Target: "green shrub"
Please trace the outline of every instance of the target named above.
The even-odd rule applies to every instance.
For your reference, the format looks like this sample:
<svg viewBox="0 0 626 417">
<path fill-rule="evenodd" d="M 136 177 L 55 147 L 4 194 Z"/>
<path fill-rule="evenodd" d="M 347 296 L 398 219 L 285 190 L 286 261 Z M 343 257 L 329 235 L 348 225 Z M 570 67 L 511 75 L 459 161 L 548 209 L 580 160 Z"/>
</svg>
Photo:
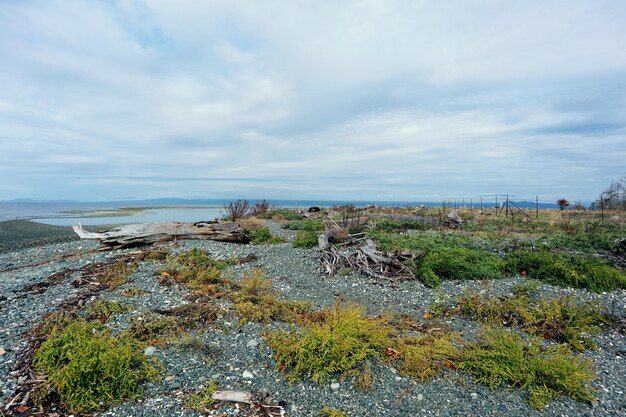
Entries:
<svg viewBox="0 0 626 417">
<path fill-rule="evenodd" d="M 507 384 L 519 389 L 528 390 L 528 400 L 532 406 L 539 409 L 544 407 L 548 401 L 562 395 L 570 396 L 573 400 L 591 403 L 595 400 L 589 384 L 596 376 L 589 361 L 572 355 L 562 347 L 554 347 L 544 348 L 539 338 L 524 339 L 520 334 L 503 329 L 484 331 L 477 342 L 467 345 L 460 356 L 457 366 L 460 370 L 470 373 L 477 382 L 492 388 Z"/>
<path fill-rule="evenodd" d="M 268 218 L 272 218 L 280 217 L 286 220 L 290 221 L 295 220 L 299 220 L 303 218 L 303 216 L 294 210 L 283 208 L 279 208 L 277 209 L 273 209 L 268 212 L 267 215 Z"/>
<path fill-rule="evenodd" d="M 571 256 L 547 252 L 517 251 L 508 255 L 505 260 L 505 270 L 510 273 L 527 275 L 532 278 L 537 279 L 555 285 L 566 287 L 583 288 L 596 293 L 626 288 L 626 275 L 620 270 L 608 265 L 599 258 L 588 256 Z"/>
<path fill-rule="evenodd" d="M 452 366 L 452 361 L 459 355 L 459 349 L 455 346 L 454 342 L 460 339 L 458 335 L 445 332 L 435 332 L 417 336 L 403 337 L 398 339 L 394 348 L 400 355 L 400 362 L 399 371 L 401 374 L 413 377 L 420 381 L 423 381 L 434 378 L 442 373 L 446 366 Z"/>
<path fill-rule="evenodd" d="M 179 325 L 175 317 L 169 316 L 164 317 L 156 314 L 149 313 L 141 317 L 132 318 L 132 324 L 131 328 L 123 332 L 122 334 L 148 345 L 164 346 L 168 342 L 173 340 L 185 332 Z"/>
<path fill-rule="evenodd" d="M 276 320 L 293 323 L 299 320 L 300 317 L 309 312 L 311 304 L 307 302 L 289 301 L 278 300 L 278 292 L 274 290 L 271 281 L 263 276 L 260 270 L 255 269 L 244 275 L 238 291 L 232 294 L 235 302 L 233 306 L 236 314 L 240 317 L 240 325 L 249 322 L 268 322 Z"/>
<path fill-rule="evenodd" d="M 501 271 L 502 261 L 495 255 L 488 252 L 458 247 L 453 247 L 447 248 L 441 247 L 427 253 L 420 259 L 416 260 L 415 271 L 417 276 L 421 278 L 425 285 L 432 288 L 440 285 L 441 280 L 476 280 L 500 278 L 502 275 Z"/>
<path fill-rule="evenodd" d="M 126 264 L 123 260 L 119 260 L 118 262 L 111 267 L 107 269 L 98 276 L 98 280 L 109 287 L 107 288 L 111 291 L 120 286 L 128 282 L 128 278 L 135 272 L 136 268 L 136 264 Z"/>
<path fill-rule="evenodd" d="M 368 358 L 382 357 L 392 331 L 388 323 L 380 319 L 370 319 L 363 316 L 364 309 L 357 306 L 342 307 L 339 302 L 333 308 L 323 311 L 319 321 L 307 321 L 302 328 L 289 331 L 270 332 L 266 337 L 279 367 L 287 369 L 291 381 L 309 377 L 316 382 L 320 382 L 335 374 L 353 372 L 360 369 Z"/>
<path fill-rule="evenodd" d="M 298 231 L 295 238 L 293 242 L 293 247 L 300 248 L 310 248 L 318 246 L 318 237 L 316 232 L 310 231 Z"/>
<path fill-rule="evenodd" d="M 459 307 L 461 312 L 485 324 L 503 326 L 519 326 L 527 332 L 546 338 L 558 343 L 566 343 L 577 351 L 595 347 L 593 337 L 597 332 L 601 324 L 608 322 L 610 318 L 601 313 L 598 305 L 590 302 L 583 303 L 576 300 L 572 297 L 563 297 L 533 301 L 525 295 L 518 295 L 496 298 L 487 293 L 482 296 L 471 290 L 467 290 L 459 299 Z"/>
<path fill-rule="evenodd" d="M 262 227 L 250 230 L 248 232 L 252 244 L 268 244 L 285 243 L 286 241 L 284 238 L 272 235 L 268 227 Z"/>
<path fill-rule="evenodd" d="M 416 220 L 403 220 L 381 219 L 374 222 L 372 226 L 373 230 L 380 231 L 389 232 L 393 231 L 414 230 L 428 230 L 433 228 L 432 224 L 424 221 Z"/>
<path fill-rule="evenodd" d="M 294 230 L 301 230 L 315 232 L 324 230 L 324 221 L 319 219 L 305 219 L 303 220 L 297 220 L 291 221 L 283 225 L 283 229 Z"/>
<path fill-rule="evenodd" d="M 104 409 L 107 404 L 118 403 L 126 399 L 136 398 L 142 394 L 141 384 L 147 380 L 156 379 L 159 373 L 158 368 L 143 355 L 141 343 L 131 337 L 114 336 L 98 322 L 89 322 L 82 320 L 77 320 L 64 327 L 55 329 L 42 344 L 39 350 L 35 352 L 32 365 L 35 370 L 48 375 L 47 383 L 60 395 L 63 401 L 73 413 L 82 414 Z M 45 395 L 45 386 L 39 393 Z"/>
</svg>

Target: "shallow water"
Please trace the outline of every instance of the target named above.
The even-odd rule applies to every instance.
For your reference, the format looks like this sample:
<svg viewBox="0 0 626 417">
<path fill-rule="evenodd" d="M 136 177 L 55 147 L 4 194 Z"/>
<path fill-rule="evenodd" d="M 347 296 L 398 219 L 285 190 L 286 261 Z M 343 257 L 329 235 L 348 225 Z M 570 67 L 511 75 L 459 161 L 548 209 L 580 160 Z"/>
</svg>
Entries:
<svg viewBox="0 0 626 417">
<path fill-rule="evenodd" d="M 221 217 L 221 209 L 216 207 L 182 208 L 172 207 L 166 208 L 151 208 L 144 210 L 136 211 L 133 215 L 121 216 L 104 216 L 92 217 L 95 213 L 84 213 L 87 217 L 76 216 L 72 217 L 58 217 L 36 218 L 33 221 L 46 224 L 65 226 L 81 224 L 86 225 L 121 224 L 150 222 L 167 221 L 195 222 L 212 220 Z"/>
</svg>

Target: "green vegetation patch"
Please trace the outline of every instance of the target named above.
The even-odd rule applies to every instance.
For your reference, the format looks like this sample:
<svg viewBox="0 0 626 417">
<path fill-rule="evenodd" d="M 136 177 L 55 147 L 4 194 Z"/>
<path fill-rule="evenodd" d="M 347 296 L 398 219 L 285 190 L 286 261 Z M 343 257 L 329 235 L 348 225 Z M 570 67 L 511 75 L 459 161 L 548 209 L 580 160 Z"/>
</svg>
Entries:
<svg viewBox="0 0 626 417">
<path fill-rule="evenodd" d="M 315 232 L 324 230 L 325 224 L 323 220 L 319 219 L 305 219 L 303 220 L 296 220 L 285 223 L 282 227 L 289 230 L 301 230 Z"/>
<path fill-rule="evenodd" d="M 89 322 L 78 318 L 53 329 L 41 346 L 35 353 L 32 364 L 36 371 L 49 375 L 46 384 L 38 390 L 38 402 L 44 401 L 49 387 L 53 387 L 74 414 L 83 414 L 104 409 L 107 404 L 118 403 L 126 399 L 136 398 L 142 394 L 142 383 L 149 380 L 157 379 L 159 374 L 159 366 L 145 357 L 142 351 L 143 344 L 131 337 L 115 336 L 98 321 Z"/>
<path fill-rule="evenodd" d="M 107 323 L 112 316 L 118 314 L 131 310 L 132 306 L 131 304 L 108 300 L 97 299 L 97 300 L 87 306 L 86 310 L 88 315 L 87 318 L 90 320 L 97 320 L 103 323 Z"/>
<path fill-rule="evenodd" d="M 109 287 L 107 288 L 111 291 L 124 284 L 128 282 L 128 279 L 135 271 L 138 265 L 134 264 L 127 264 L 124 260 L 120 260 L 115 264 L 109 268 L 99 275 L 98 280 Z"/>
<path fill-rule="evenodd" d="M 533 407 L 541 409 L 552 399 L 562 395 L 566 395 L 577 401 L 590 403 L 595 401 L 590 382 L 597 378 L 588 360 L 571 355 L 567 349 L 561 346 L 544 348 L 540 339 L 531 337 L 527 340 L 518 333 L 502 329 L 486 330 L 477 342 L 467 345 L 461 354 L 457 365 L 459 369 L 472 375 L 477 382 L 493 388 L 508 384 L 516 388 L 528 391 L 528 400 Z"/>
<path fill-rule="evenodd" d="M 441 280 L 473 280 L 494 279 L 502 277 L 502 261 L 495 255 L 485 251 L 470 249 L 459 247 L 440 247 L 425 254 L 422 258 L 417 260 L 414 268 L 416 275 L 423 281 L 425 285 L 431 288 L 435 288 L 441 284 Z"/>
<path fill-rule="evenodd" d="M 341 374 L 360 369 L 368 358 L 383 357 L 390 336 L 393 330 L 385 320 L 365 318 L 363 314 L 364 309 L 356 305 L 342 306 L 338 301 L 333 308 L 325 310 L 318 316 L 320 320 L 304 322 L 303 328 L 269 333 L 266 337 L 269 345 L 273 350 L 279 369 L 286 368 L 289 373 L 289 379 L 293 381 L 310 377 L 316 382 L 320 382 L 337 373 Z"/>
<path fill-rule="evenodd" d="M 273 209 L 268 211 L 264 217 L 271 218 L 269 219 L 284 220 L 291 221 L 295 220 L 299 220 L 304 219 L 302 215 L 294 210 L 283 208 Z"/>
<path fill-rule="evenodd" d="M 482 296 L 468 289 L 459 300 L 460 311 L 484 324 L 503 326 L 518 326 L 529 333 L 540 336 L 558 343 L 566 343 L 577 351 L 595 347 L 593 337 L 597 332 L 602 324 L 609 322 L 611 318 L 601 313 L 600 308 L 597 304 L 590 302 L 583 303 L 576 300 L 572 297 L 562 297 L 551 299 L 543 299 L 533 300 L 527 296 L 521 294 L 504 297 L 493 297 L 487 293 Z"/>
<path fill-rule="evenodd" d="M 270 279 L 264 277 L 259 269 L 255 269 L 244 275 L 239 289 L 233 296 L 235 302 L 234 307 L 235 312 L 240 318 L 240 325 L 249 322 L 260 322 L 281 321 L 293 323 L 299 321 L 299 319 L 310 312 L 310 302 L 284 301 L 278 299 L 278 292 L 274 290 Z"/>
<path fill-rule="evenodd" d="M 330 408 L 331 407 L 325 406 L 320 410 L 320 417 L 347 417 L 349 416 L 345 413 L 339 410 Z"/>
<path fill-rule="evenodd" d="M 296 233 L 295 238 L 293 242 L 293 247 L 300 248 L 312 248 L 318 246 L 318 236 L 316 232 L 312 231 L 305 230 L 301 230 Z"/>
<path fill-rule="evenodd" d="M 148 313 L 143 316 L 133 318 L 131 328 L 123 332 L 123 335 L 141 342 L 147 345 L 164 346 L 166 343 L 175 339 L 184 333 L 175 317 L 171 316 L 162 316 L 152 313 Z"/>
<path fill-rule="evenodd" d="M 555 285 L 565 287 L 584 288 L 595 293 L 607 292 L 626 288 L 626 275 L 623 271 L 609 265 L 599 258 L 591 256 L 558 254 L 545 251 L 516 251 L 506 256 L 504 269 L 509 273 L 525 275 Z"/>
<path fill-rule="evenodd" d="M 392 359 L 396 353 L 400 362 L 399 370 L 401 374 L 413 377 L 420 381 L 428 380 L 436 377 L 442 374 L 443 370 L 447 368 L 454 368 L 453 362 L 458 356 L 460 352 L 456 345 L 460 342 L 460 335 L 443 331 L 439 331 L 421 335 L 398 338 L 394 348 L 390 351 Z"/>
<path fill-rule="evenodd" d="M 185 402 L 185 406 L 196 411 L 201 412 L 212 405 L 214 401 L 213 398 L 213 394 L 218 390 L 218 384 L 214 381 L 210 381 L 205 384 L 203 389 L 198 392 L 191 395 L 187 398 Z"/>
<path fill-rule="evenodd" d="M 272 234 L 268 227 L 259 227 L 259 228 L 248 230 L 247 232 L 250 238 L 252 244 L 270 244 L 285 243 L 287 240 L 281 237 L 272 235 Z"/>
<path fill-rule="evenodd" d="M 379 220 L 376 220 L 372 225 L 373 230 L 378 231 L 390 232 L 394 231 L 415 230 L 428 230 L 433 228 L 433 225 L 429 222 L 417 220 L 402 220 L 383 219 Z"/>
</svg>

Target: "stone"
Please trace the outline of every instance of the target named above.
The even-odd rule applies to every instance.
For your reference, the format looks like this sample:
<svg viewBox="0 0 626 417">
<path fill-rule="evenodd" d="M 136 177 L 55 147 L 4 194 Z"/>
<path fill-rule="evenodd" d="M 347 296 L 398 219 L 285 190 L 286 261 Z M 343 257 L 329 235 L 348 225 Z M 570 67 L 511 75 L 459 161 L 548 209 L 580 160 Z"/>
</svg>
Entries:
<svg viewBox="0 0 626 417">
<path fill-rule="evenodd" d="M 147 346 L 149 347 L 145 348 L 144 353 L 145 356 L 151 356 L 155 355 L 157 348 L 153 346 Z"/>
<path fill-rule="evenodd" d="M 256 339 L 252 339 L 247 342 L 247 347 L 249 348 L 253 348 L 259 345 L 260 342 Z"/>
<path fill-rule="evenodd" d="M 470 396 L 472 400 L 476 400 L 478 397 L 478 393 L 472 392 L 470 395 Z"/>
<path fill-rule="evenodd" d="M 4 348 L 0 347 L 0 356 L 4 355 L 5 353 L 6 355 L 6 352 Z"/>
<path fill-rule="evenodd" d="M 254 374 L 253 373 L 248 371 L 244 371 L 242 375 L 244 379 L 252 379 L 254 378 Z"/>
<path fill-rule="evenodd" d="M 422 393 L 419 393 L 417 396 L 417 400 L 419 401 L 423 401 L 424 397 Z"/>
<path fill-rule="evenodd" d="M 340 384 L 336 382 L 331 384 L 331 389 L 335 391 L 339 389 L 340 388 Z"/>
<path fill-rule="evenodd" d="M 177 381 L 174 381 L 169 384 L 169 388 L 173 390 L 178 389 L 180 389 L 182 387 L 181 383 Z"/>
</svg>

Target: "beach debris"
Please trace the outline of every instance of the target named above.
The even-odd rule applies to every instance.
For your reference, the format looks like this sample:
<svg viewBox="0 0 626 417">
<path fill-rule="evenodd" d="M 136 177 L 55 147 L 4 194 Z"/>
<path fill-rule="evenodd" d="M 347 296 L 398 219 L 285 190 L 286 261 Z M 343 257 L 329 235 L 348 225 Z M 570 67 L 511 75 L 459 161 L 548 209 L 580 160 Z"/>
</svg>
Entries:
<svg viewBox="0 0 626 417">
<path fill-rule="evenodd" d="M 111 250 L 138 246 L 179 239 L 213 240 L 240 243 L 248 243 L 249 239 L 245 232 L 244 228 L 234 223 L 198 222 L 194 223 L 178 222 L 154 222 L 150 223 L 141 223 L 125 225 L 101 232 L 91 232 L 83 230 L 82 225 L 72 226 L 77 235 L 82 239 L 99 240 L 101 245 L 99 250 Z"/>
<path fill-rule="evenodd" d="M 331 230 L 320 235 L 318 239 L 318 246 L 320 250 L 322 269 L 328 276 L 333 276 L 343 268 L 349 268 L 374 279 L 377 283 L 395 285 L 399 282 L 416 279 L 415 273 L 410 266 L 418 255 L 407 251 L 400 251 L 382 252 L 377 250 L 374 242 L 370 239 L 365 239 L 365 244 L 360 246 L 353 252 L 344 252 L 339 250 L 334 246 L 330 244 L 330 237 L 334 234 Z"/>
</svg>

